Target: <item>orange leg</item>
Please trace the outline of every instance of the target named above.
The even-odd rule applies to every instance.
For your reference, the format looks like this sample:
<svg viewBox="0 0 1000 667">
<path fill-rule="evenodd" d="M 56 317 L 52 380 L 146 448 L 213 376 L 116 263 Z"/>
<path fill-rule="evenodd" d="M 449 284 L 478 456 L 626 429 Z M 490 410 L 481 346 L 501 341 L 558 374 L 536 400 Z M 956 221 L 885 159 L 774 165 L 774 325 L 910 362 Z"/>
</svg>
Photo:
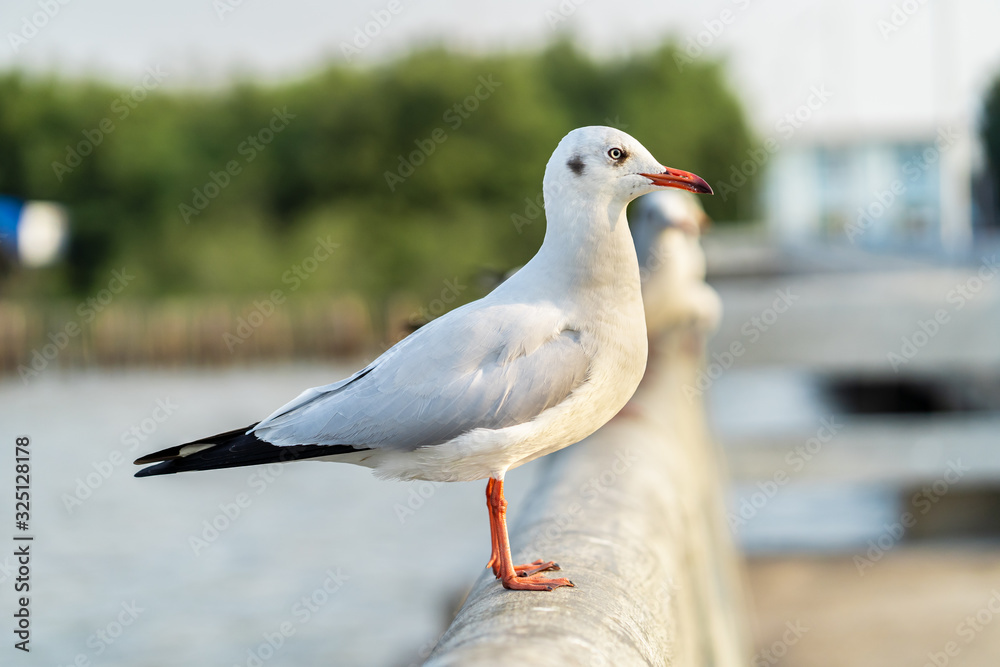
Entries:
<svg viewBox="0 0 1000 667">
<path fill-rule="evenodd" d="M 498 542 L 496 528 L 496 521 L 492 509 L 489 513 L 491 539 L 491 557 L 486 567 L 492 568 L 495 576 L 499 578 L 499 558 Z M 486 496 L 488 507 L 491 507 L 491 500 L 496 479 L 489 478 L 486 488 Z"/>
<path fill-rule="evenodd" d="M 491 535 L 491 556 L 487 566 L 493 569 L 494 574 L 498 579 L 501 575 L 500 564 L 500 539 L 497 532 L 497 520 L 493 511 L 489 511 L 489 515 Z M 560 569 L 559 565 L 552 561 L 543 561 L 539 559 L 530 564 L 524 565 L 514 565 L 514 569 L 518 576 L 528 576 L 543 571 Z M 487 482 L 486 492 L 487 502 L 489 508 L 497 481 L 491 477 Z M 506 509 L 506 502 L 501 496 L 502 508 Z"/>
<path fill-rule="evenodd" d="M 558 565 L 551 561 L 545 562 L 539 560 L 527 565 L 513 565 L 506 525 L 506 511 L 507 503 L 503 496 L 503 481 L 491 478 L 487 485 L 487 496 L 491 527 L 492 547 L 491 559 L 488 566 L 492 567 L 496 577 L 500 579 L 505 588 L 513 590 L 552 590 L 561 586 L 575 586 L 570 580 L 563 578 L 547 579 L 536 574 L 546 570 L 559 570 Z"/>
<path fill-rule="evenodd" d="M 500 551 L 499 547 L 500 539 L 497 532 L 497 522 L 494 512 L 490 511 L 489 515 L 491 535 L 491 557 L 486 566 L 492 568 L 495 576 L 500 579 Z M 559 565 L 551 561 L 545 562 L 539 559 L 530 564 L 514 566 L 515 572 L 520 576 L 526 576 L 548 570 L 560 570 Z M 490 477 L 486 489 L 488 508 L 490 505 L 496 480 Z M 506 509 L 506 502 L 501 495 L 502 506 Z"/>
<path fill-rule="evenodd" d="M 497 520 L 494 512 L 490 510 L 489 515 L 491 535 L 491 556 L 487 566 L 493 569 L 494 574 L 498 579 L 501 575 L 500 566 L 501 557 L 499 545 L 501 541 L 497 532 Z M 524 565 L 514 565 L 514 569 L 518 576 L 528 576 L 543 571 L 560 569 L 559 565 L 551 561 L 546 562 L 539 559 L 530 564 Z M 489 508 L 497 481 L 491 477 L 487 482 L 486 492 L 487 502 Z M 506 508 L 506 502 L 501 496 L 501 502 L 504 509 Z"/>
</svg>

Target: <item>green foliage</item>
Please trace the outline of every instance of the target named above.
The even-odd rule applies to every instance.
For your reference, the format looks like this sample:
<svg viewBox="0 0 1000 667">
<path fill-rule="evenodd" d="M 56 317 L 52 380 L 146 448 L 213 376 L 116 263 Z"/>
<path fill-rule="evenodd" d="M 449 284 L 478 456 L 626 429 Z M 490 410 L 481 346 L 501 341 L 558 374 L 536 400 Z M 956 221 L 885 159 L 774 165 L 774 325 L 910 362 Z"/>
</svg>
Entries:
<svg viewBox="0 0 1000 667">
<path fill-rule="evenodd" d="M 255 294 L 290 286 L 281 276 L 315 251 L 319 236 L 340 245 L 299 287 L 303 292 L 359 292 L 377 303 L 402 290 L 426 299 L 440 291 L 443 279 L 470 279 L 486 266 L 501 270 L 524 262 L 536 251 L 545 229 L 541 218 L 516 226 L 511 217 L 527 215 L 540 192 L 544 165 L 560 137 L 577 125 L 612 124 L 632 134 L 668 165 L 696 172 L 711 182 L 726 179 L 729 166 L 739 162 L 752 141 L 741 108 L 727 88 L 719 63 L 699 62 L 677 71 L 673 46 L 611 62 L 593 61 L 564 41 L 537 53 L 485 56 L 458 55 L 433 48 L 369 70 L 334 65 L 309 78 L 275 85 L 241 83 L 213 92 L 155 90 L 137 95 L 100 83 L 31 78 L 16 72 L 0 76 L 0 193 L 66 202 L 73 214 L 73 242 L 66 266 L 50 270 L 53 279 L 13 281 L 5 290 L 28 297 L 86 294 L 106 281 L 111 268 L 127 267 L 139 275 L 128 296 L 203 294 Z M 743 199 L 705 198 L 708 213 L 721 220 L 737 218 Z"/>
</svg>

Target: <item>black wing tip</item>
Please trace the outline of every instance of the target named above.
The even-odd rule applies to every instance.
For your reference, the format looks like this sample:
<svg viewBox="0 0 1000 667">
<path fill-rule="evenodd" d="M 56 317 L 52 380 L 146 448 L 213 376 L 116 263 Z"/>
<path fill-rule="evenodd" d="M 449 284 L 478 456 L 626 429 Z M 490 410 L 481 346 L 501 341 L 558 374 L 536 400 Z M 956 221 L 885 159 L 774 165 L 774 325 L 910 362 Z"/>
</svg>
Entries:
<svg viewBox="0 0 1000 667">
<path fill-rule="evenodd" d="M 190 467 L 184 466 L 184 458 L 176 457 L 178 458 L 160 462 L 135 472 L 134 477 L 139 478 L 173 474 L 181 472 L 191 472 L 213 468 Z"/>
<path fill-rule="evenodd" d="M 238 467 L 303 460 L 356 452 L 360 449 L 349 445 L 324 445 L 310 444 L 279 446 L 263 440 L 254 433 L 248 433 L 256 424 L 250 426 L 161 450 L 141 457 L 134 461 L 135 465 L 156 464 L 136 472 L 135 477 L 144 477 L 200 470 L 207 470 Z M 185 447 L 197 447 L 194 451 L 182 454 Z"/>
<path fill-rule="evenodd" d="M 163 462 L 171 460 L 178 457 L 180 455 L 168 455 L 161 452 L 149 454 L 139 458 L 132 463 L 135 465 L 145 465 L 150 463 Z"/>
<path fill-rule="evenodd" d="M 167 470 L 163 470 L 162 468 L 166 467 L 167 462 L 157 464 L 140 470 L 135 473 L 133 477 L 139 478 L 167 474 L 171 471 Z M 137 460 L 136 464 L 140 464 Z"/>
<path fill-rule="evenodd" d="M 151 463 L 166 462 L 184 458 L 180 453 L 183 448 L 191 445 L 212 444 L 224 444 L 225 441 L 245 434 L 256 426 L 258 421 L 246 427 L 236 429 L 179 445 L 174 446 L 145 455 L 133 461 L 133 465 L 145 465 Z M 151 474 L 164 474 L 162 473 L 147 473 Z M 138 474 L 135 476 L 146 476 Z"/>
</svg>

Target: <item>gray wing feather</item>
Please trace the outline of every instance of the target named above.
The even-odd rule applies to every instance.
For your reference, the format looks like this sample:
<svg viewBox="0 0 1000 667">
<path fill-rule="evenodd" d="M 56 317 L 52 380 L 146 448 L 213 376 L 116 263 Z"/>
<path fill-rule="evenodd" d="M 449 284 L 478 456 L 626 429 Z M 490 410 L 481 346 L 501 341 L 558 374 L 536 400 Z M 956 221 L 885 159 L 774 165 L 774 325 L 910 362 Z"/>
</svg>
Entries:
<svg viewBox="0 0 1000 667">
<path fill-rule="evenodd" d="M 498 429 L 529 421 L 545 410 L 561 402 L 585 380 L 590 362 L 576 331 L 564 325 L 561 312 L 552 307 L 505 304 L 490 306 L 468 304 L 477 308 L 462 307 L 422 327 L 356 374 L 340 382 L 308 390 L 255 427 L 256 435 L 276 445 L 309 444 L 345 444 L 360 447 L 408 450 L 443 443 L 475 428 Z"/>
</svg>

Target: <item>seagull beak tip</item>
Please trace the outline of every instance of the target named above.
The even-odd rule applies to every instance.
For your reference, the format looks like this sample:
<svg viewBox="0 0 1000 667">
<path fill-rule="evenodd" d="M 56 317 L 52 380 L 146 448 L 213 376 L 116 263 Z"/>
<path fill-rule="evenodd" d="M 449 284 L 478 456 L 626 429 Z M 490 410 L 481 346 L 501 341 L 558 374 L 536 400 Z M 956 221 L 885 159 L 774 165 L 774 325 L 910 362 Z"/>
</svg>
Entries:
<svg viewBox="0 0 1000 667">
<path fill-rule="evenodd" d="M 644 173 L 639 175 L 646 177 L 655 185 L 663 187 L 671 187 L 688 191 L 698 194 L 715 194 L 710 185 L 702 178 L 692 173 L 677 169 L 665 167 L 663 172 L 658 174 L 652 174 Z"/>
</svg>

